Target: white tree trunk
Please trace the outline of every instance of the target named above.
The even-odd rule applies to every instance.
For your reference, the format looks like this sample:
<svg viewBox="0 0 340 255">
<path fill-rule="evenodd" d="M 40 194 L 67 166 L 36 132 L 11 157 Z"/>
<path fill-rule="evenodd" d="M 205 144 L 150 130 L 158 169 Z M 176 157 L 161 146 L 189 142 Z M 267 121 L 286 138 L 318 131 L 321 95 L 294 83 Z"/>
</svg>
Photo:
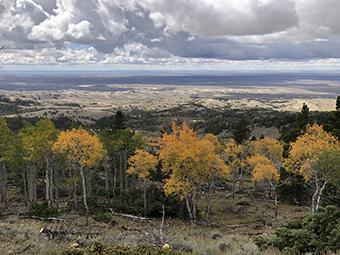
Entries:
<svg viewBox="0 0 340 255">
<path fill-rule="evenodd" d="M 80 173 L 82 182 L 82 186 L 83 192 L 82 191 L 83 198 L 83 202 L 86 212 L 86 224 L 88 225 L 89 210 L 87 200 L 87 193 L 86 180 L 84 172 L 82 167 L 80 167 Z"/>
</svg>

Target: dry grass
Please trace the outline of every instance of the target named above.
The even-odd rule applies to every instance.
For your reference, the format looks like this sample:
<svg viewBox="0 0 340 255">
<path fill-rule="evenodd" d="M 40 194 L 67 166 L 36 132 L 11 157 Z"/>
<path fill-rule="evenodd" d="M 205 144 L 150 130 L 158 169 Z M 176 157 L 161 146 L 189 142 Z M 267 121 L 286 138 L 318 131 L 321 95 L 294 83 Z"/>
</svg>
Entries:
<svg viewBox="0 0 340 255">
<path fill-rule="evenodd" d="M 90 225 L 86 227 L 84 218 L 74 215 L 66 220 L 72 220 L 71 228 L 82 233 L 75 235 L 68 235 L 59 240 L 48 240 L 48 238 L 39 234 L 39 230 L 46 225 L 55 226 L 59 224 L 47 224 L 44 222 L 32 220 L 23 220 L 13 216 L 3 219 L 0 224 L 0 255 L 29 254 L 46 255 L 60 254 L 61 251 L 66 249 L 76 242 L 81 246 L 85 246 L 89 245 L 95 241 L 110 245 L 120 245 L 133 246 L 144 242 L 140 233 L 141 230 L 147 231 L 159 227 L 159 222 L 155 221 L 151 223 L 132 222 L 128 219 L 117 218 L 118 225 L 111 226 L 90 220 Z M 276 250 L 269 250 L 265 252 L 261 252 L 253 242 L 251 236 L 242 234 L 238 228 L 232 229 L 225 229 L 224 227 L 198 226 L 193 226 L 177 220 L 171 223 L 171 231 L 177 233 L 171 244 L 172 247 L 182 248 L 192 250 L 192 254 L 201 255 L 277 255 L 282 254 Z M 88 231 L 101 233 L 97 235 L 86 235 Z M 123 231 L 122 227 L 128 229 Z"/>
<path fill-rule="evenodd" d="M 274 208 L 270 202 L 255 200 L 242 196 L 227 199 L 222 192 L 214 195 L 212 199 L 213 211 L 210 224 L 199 225 L 195 226 L 177 219 L 173 219 L 164 230 L 174 235 L 170 245 L 176 247 L 185 248 L 198 255 L 258 255 L 262 254 L 269 255 L 279 255 L 279 251 L 273 250 L 261 252 L 251 239 L 255 235 L 265 233 L 272 234 L 276 226 L 303 216 L 307 212 L 308 208 L 286 205 L 281 205 L 278 219 L 274 220 L 273 216 Z M 58 254 L 76 242 L 81 246 L 86 246 L 96 241 L 110 245 L 124 245 L 129 246 L 145 243 L 142 232 L 158 229 L 160 225 L 160 220 L 154 220 L 150 223 L 135 221 L 117 216 L 113 219 L 118 223 L 113 225 L 97 222 L 90 218 L 90 226 L 85 226 L 85 219 L 77 214 L 69 214 L 62 216 L 69 224 L 69 229 L 78 233 L 64 236 L 61 240 L 50 240 L 45 236 L 39 234 L 40 228 L 48 226 L 52 228 L 59 227 L 61 223 L 50 223 L 36 220 L 20 219 L 16 216 L 4 217 L 0 219 L 0 255 L 29 254 Z M 202 214 L 206 201 L 202 198 L 199 202 Z M 95 232 L 99 235 L 88 235 Z"/>
</svg>

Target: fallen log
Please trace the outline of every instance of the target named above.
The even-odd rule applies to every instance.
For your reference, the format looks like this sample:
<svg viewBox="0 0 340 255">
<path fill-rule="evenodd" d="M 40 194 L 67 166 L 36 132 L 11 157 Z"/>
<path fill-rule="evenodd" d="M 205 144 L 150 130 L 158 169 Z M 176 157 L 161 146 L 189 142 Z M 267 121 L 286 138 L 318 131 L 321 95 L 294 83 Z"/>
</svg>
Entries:
<svg viewBox="0 0 340 255">
<path fill-rule="evenodd" d="M 101 232 L 90 232 L 78 231 L 74 230 L 66 229 L 62 226 L 54 226 L 56 227 L 51 226 L 49 227 L 43 227 L 39 232 L 40 235 L 44 235 L 48 237 L 48 239 L 62 239 L 69 235 L 74 235 L 83 236 L 85 235 L 87 239 L 88 238 L 101 234 Z"/>
<path fill-rule="evenodd" d="M 109 208 L 111 212 L 113 215 L 122 217 L 131 219 L 135 220 L 144 221 L 151 222 L 153 221 L 149 218 L 143 217 L 127 214 L 119 213 L 115 212 L 110 208 Z"/>
<path fill-rule="evenodd" d="M 45 221 L 53 221 L 66 223 L 66 221 L 64 219 L 55 217 L 44 217 L 32 216 L 22 215 L 20 216 L 19 217 L 19 218 L 24 219 L 31 219 Z"/>
</svg>

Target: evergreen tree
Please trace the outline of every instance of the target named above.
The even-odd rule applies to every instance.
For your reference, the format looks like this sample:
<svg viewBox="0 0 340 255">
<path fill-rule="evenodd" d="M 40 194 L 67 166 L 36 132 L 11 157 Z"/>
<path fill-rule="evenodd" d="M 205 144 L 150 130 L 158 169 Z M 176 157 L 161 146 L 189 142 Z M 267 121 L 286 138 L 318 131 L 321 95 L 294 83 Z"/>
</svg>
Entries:
<svg viewBox="0 0 340 255">
<path fill-rule="evenodd" d="M 249 123 L 246 120 L 242 119 L 237 124 L 234 129 L 233 134 L 235 141 L 240 144 L 244 141 L 249 138 L 250 131 L 248 127 Z"/>
<path fill-rule="evenodd" d="M 118 130 L 125 129 L 127 127 L 126 122 L 125 116 L 124 115 L 122 111 L 120 110 L 116 112 L 115 117 L 114 128 Z"/>
<path fill-rule="evenodd" d="M 309 121 L 309 108 L 307 104 L 303 103 L 302 109 L 300 114 L 299 114 L 297 122 L 298 126 L 298 128 L 303 129 L 305 128 Z"/>
<path fill-rule="evenodd" d="M 335 125 L 337 129 L 340 129 L 340 96 L 338 96 L 336 102 L 336 108 L 335 117 L 336 125 Z"/>
</svg>

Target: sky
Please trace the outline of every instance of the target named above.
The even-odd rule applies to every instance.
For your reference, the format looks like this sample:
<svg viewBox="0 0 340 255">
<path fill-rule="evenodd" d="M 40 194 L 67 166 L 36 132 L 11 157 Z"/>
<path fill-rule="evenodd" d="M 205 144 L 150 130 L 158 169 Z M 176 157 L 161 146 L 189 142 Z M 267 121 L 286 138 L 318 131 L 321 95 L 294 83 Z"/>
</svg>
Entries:
<svg viewBox="0 0 340 255">
<path fill-rule="evenodd" d="M 340 68 L 340 24 L 339 20 L 340 0 L 0 0 L 0 43 L 7 48 L 0 52 L 0 63 L 4 66 L 18 65 L 37 66 L 123 66 L 174 68 L 245 68 L 252 67 L 260 69 L 265 68 L 289 69 L 298 68 Z"/>
</svg>

